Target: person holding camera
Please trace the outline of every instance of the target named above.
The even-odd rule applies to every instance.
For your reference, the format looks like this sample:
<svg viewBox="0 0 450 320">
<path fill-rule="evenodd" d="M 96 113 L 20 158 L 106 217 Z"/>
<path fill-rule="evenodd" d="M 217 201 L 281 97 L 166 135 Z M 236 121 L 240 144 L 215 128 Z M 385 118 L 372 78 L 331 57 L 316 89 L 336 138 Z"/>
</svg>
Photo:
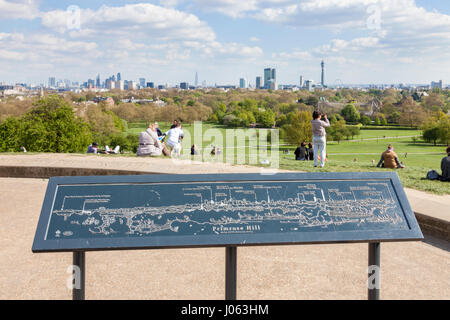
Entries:
<svg viewBox="0 0 450 320">
<path fill-rule="evenodd" d="M 318 159 L 320 155 L 320 167 L 323 168 L 325 164 L 326 154 L 326 133 L 325 128 L 330 126 L 330 124 L 326 114 L 323 114 L 318 111 L 314 111 L 312 117 L 313 115 L 313 120 L 311 121 L 312 129 L 313 140 L 314 154 L 314 167 L 318 167 Z"/>
</svg>

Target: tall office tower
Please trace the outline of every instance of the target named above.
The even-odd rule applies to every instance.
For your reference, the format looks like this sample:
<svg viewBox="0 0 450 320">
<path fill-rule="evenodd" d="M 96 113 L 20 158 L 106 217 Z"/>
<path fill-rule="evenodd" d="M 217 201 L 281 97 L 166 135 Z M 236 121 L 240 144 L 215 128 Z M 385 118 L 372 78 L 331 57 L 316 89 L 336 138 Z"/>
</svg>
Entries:
<svg viewBox="0 0 450 320">
<path fill-rule="evenodd" d="M 133 81 L 128 81 L 128 84 L 127 89 L 132 90 L 136 90 L 136 83 Z"/>
<path fill-rule="evenodd" d="M 257 77 L 256 78 L 256 89 L 260 89 L 261 87 L 261 79 L 263 79 L 259 76 Z"/>
<path fill-rule="evenodd" d="M 304 86 L 304 78 L 301 74 L 300 79 L 300 88 L 303 88 Z"/>
<path fill-rule="evenodd" d="M 115 83 L 115 88 L 122 90 L 124 90 L 125 87 L 124 82 L 123 80 L 117 80 Z"/>
<path fill-rule="evenodd" d="M 115 83 L 116 79 L 115 75 L 112 75 L 110 79 L 112 80 L 110 81 L 114 81 Z"/>
<path fill-rule="evenodd" d="M 95 86 L 95 80 L 93 79 L 88 79 L 88 88 L 94 88 Z"/>
<path fill-rule="evenodd" d="M 324 79 L 324 62 L 322 59 L 321 66 L 321 84 L 323 88 L 325 86 Z"/>
<path fill-rule="evenodd" d="M 145 88 L 145 81 L 146 83 L 145 78 L 139 78 L 139 84 L 141 88 Z"/>
<path fill-rule="evenodd" d="M 117 72 L 117 81 L 118 81 L 122 80 L 120 71 L 118 74 Z"/>
<path fill-rule="evenodd" d="M 242 89 L 247 89 L 248 87 L 248 83 L 247 79 L 243 78 L 240 78 L 240 82 L 239 87 Z"/>
<path fill-rule="evenodd" d="M 312 91 L 313 87 L 313 80 L 306 80 L 305 83 L 305 88 L 310 91 Z"/>
<path fill-rule="evenodd" d="M 98 73 L 96 80 L 96 88 L 100 88 L 101 87 L 101 83 L 100 76 Z"/>
<path fill-rule="evenodd" d="M 278 86 L 276 80 L 277 79 L 270 79 L 269 81 L 269 85 L 268 89 L 274 90 L 278 90 Z"/>
<path fill-rule="evenodd" d="M 189 84 L 186 82 L 181 82 L 180 84 L 180 88 L 184 90 L 188 90 L 189 88 Z"/>
<path fill-rule="evenodd" d="M 269 68 L 265 68 L 264 71 L 264 89 L 268 89 L 269 87 L 269 82 L 271 78 L 271 69 Z"/>
<path fill-rule="evenodd" d="M 154 83 L 155 82 L 147 82 L 146 87 L 149 88 L 155 88 Z"/>
<path fill-rule="evenodd" d="M 264 89 L 270 89 L 271 83 L 270 85 L 270 80 L 272 80 L 276 82 L 276 69 L 266 68 L 264 70 Z"/>
<path fill-rule="evenodd" d="M 56 78 L 54 77 L 49 77 L 48 87 L 55 87 L 56 85 Z"/>
<path fill-rule="evenodd" d="M 106 88 L 110 90 L 113 89 L 115 89 L 116 85 L 115 87 L 115 81 L 111 79 L 107 79 L 106 82 Z"/>
<path fill-rule="evenodd" d="M 443 88 L 443 81 L 441 80 L 437 82 L 432 81 L 434 82 L 431 82 L 431 88 L 433 89 L 438 88 L 442 90 Z"/>
<path fill-rule="evenodd" d="M 198 85 L 198 72 L 196 72 L 195 75 L 195 87 L 199 86 Z"/>
</svg>

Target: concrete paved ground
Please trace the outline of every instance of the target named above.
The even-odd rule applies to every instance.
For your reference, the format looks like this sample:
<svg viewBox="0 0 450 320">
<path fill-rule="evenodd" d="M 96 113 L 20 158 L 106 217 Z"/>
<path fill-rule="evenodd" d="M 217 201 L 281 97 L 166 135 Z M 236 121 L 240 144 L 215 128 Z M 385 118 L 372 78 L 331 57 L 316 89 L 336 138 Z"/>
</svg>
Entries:
<svg viewBox="0 0 450 320">
<path fill-rule="evenodd" d="M 238 299 L 367 299 L 367 244 L 334 244 L 330 245 L 309 245 L 238 248 Z M 184 249 L 129 251 L 91 252 L 86 253 L 87 262 L 86 299 L 224 299 L 224 248 L 208 249 Z M 72 253 L 48 253 L 32 254 L 31 248 L 48 180 L 32 179 L 0 178 L 0 295 L 0 299 L 71 299 L 71 291 L 66 288 L 68 266 L 72 263 Z M 381 299 L 450 299 L 450 243 L 428 238 L 426 242 L 382 243 L 381 248 Z"/>
</svg>

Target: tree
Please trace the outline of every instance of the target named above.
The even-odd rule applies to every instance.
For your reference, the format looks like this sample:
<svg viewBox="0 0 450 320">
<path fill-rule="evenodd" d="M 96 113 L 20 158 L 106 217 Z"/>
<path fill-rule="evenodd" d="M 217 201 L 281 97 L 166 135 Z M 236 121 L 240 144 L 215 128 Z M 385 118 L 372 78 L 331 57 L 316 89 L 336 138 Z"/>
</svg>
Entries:
<svg viewBox="0 0 450 320">
<path fill-rule="evenodd" d="M 312 129 L 311 124 L 312 116 L 310 112 L 304 111 L 296 111 L 298 112 L 293 112 L 288 115 L 288 123 L 282 127 L 283 134 L 287 141 L 292 144 L 298 145 L 302 142 L 312 141 Z"/>
<path fill-rule="evenodd" d="M 380 125 L 387 125 L 387 121 L 384 115 L 385 114 L 379 113 L 379 114 L 377 114 L 376 118 L 379 119 L 378 122 Z"/>
<path fill-rule="evenodd" d="M 275 123 L 275 116 L 272 110 L 270 109 L 266 109 L 261 115 L 261 124 L 266 128 L 271 128 Z"/>
<path fill-rule="evenodd" d="M 312 95 L 310 96 L 306 99 L 305 104 L 308 105 L 316 107 L 318 105 L 319 99 L 315 96 Z"/>
<path fill-rule="evenodd" d="M 353 140 L 354 138 L 354 136 L 359 136 L 360 134 L 360 127 L 358 126 L 347 126 L 348 131 L 352 138 Z"/>
<path fill-rule="evenodd" d="M 443 108 L 445 104 L 443 96 L 441 94 L 432 92 L 429 96 L 423 98 L 423 105 L 426 109 L 434 111 L 438 111 L 442 109 Z"/>
<path fill-rule="evenodd" d="M 1 151 L 18 151 L 17 146 L 25 146 L 28 151 L 45 152 L 75 152 L 84 151 L 87 146 L 92 140 L 92 136 L 87 123 L 80 119 L 75 117 L 74 111 L 69 103 L 63 99 L 57 96 L 51 96 L 40 99 L 36 102 L 34 108 L 18 119 L 10 119 L 0 125 L 0 137 L 2 138 Z"/>
<path fill-rule="evenodd" d="M 358 122 L 360 118 L 360 114 L 356 108 L 353 104 L 348 104 L 341 110 L 341 114 L 347 122 Z"/>
<path fill-rule="evenodd" d="M 423 139 L 427 142 L 433 142 L 435 146 L 438 140 L 440 135 L 440 131 L 438 126 L 433 126 L 435 127 L 430 127 L 424 130 L 423 133 Z"/>
<path fill-rule="evenodd" d="M 369 117 L 365 115 L 363 115 L 360 120 L 361 124 L 365 125 L 369 125 L 371 122 L 371 121 L 370 117 Z"/>
<path fill-rule="evenodd" d="M 328 133 L 331 138 L 331 140 L 336 141 L 339 143 L 347 133 L 347 129 L 346 127 L 345 120 L 339 120 L 329 127 L 328 132 Z"/>
<path fill-rule="evenodd" d="M 428 116 L 424 110 L 422 106 L 418 105 L 411 97 L 406 97 L 402 99 L 399 107 L 400 113 L 399 123 L 403 125 L 407 125 L 411 127 L 418 126 L 422 125 L 427 120 Z"/>
<path fill-rule="evenodd" d="M 434 145 L 436 145 L 438 141 L 444 144 L 448 145 L 450 141 L 450 117 L 442 112 L 438 112 L 436 115 L 431 118 L 421 127 L 423 131 L 423 137 L 426 142 L 433 142 Z"/>
</svg>

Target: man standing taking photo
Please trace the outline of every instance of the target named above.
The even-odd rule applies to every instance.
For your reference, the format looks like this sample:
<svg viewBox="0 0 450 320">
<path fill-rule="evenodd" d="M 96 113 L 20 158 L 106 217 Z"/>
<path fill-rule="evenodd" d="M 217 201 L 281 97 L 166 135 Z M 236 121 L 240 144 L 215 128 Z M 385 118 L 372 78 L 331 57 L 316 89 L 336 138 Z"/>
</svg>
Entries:
<svg viewBox="0 0 450 320">
<path fill-rule="evenodd" d="M 314 167 L 318 167 L 318 158 L 320 155 L 320 167 L 323 168 L 325 164 L 326 152 L 326 133 L 325 128 L 330 126 L 327 116 L 322 114 L 318 111 L 313 111 L 313 120 L 311 121 L 312 127 L 313 142 L 314 152 Z"/>
</svg>

